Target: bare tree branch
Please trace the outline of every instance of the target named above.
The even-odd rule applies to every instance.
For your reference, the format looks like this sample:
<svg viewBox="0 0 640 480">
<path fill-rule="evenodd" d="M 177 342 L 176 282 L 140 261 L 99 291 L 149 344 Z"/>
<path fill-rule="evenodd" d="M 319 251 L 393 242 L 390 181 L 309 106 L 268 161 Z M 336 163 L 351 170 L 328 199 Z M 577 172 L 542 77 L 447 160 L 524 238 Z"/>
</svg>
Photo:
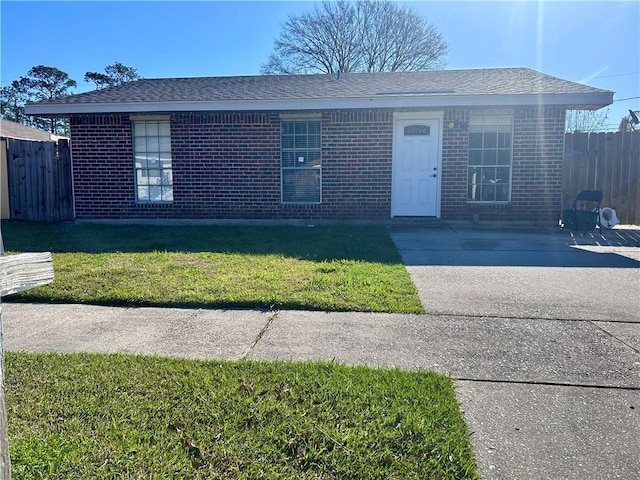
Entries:
<svg viewBox="0 0 640 480">
<path fill-rule="evenodd" d="M 367 71 L 399 71 L 432 69 L 444 67 L 448 47 L 441 33 L 423 18 L 408 8 L 388 0 L 362 0 L 354 2 L 340 0 L 324 2 L 315 6 L 313 11 L 296 16 L 291 15 L 283 25 L 280 35 L 274 43 L 274 52 L 260 70 L 263 74 L 323 73 Z"/>
<path fill-rule="evenodd" d="M 566 114 L 565 131 L 569 133 L 576 132 L 595 132 L 603 130 L 606 122 L 609 111 L 608 107 L 607 109 L 595 111 L 579 110 L 568 110 Z"/>
</svg>

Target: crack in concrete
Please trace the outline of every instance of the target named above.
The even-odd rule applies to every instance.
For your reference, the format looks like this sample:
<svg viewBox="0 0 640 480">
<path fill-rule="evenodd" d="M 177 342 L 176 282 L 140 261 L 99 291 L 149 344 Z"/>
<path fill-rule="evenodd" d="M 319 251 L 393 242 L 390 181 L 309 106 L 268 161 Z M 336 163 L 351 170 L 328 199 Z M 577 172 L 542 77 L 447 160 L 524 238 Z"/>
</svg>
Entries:
<svg viewBox="0 0 640 480">
<path fill-rule="evenodd" d="M 582 388 L 605 389 L 615 390 L 636 391 L 640 391 L 640 386 L 619 386 L 613 385 L 591 384 L 564 382 L 544 381 L 531 380 L 531 381 L 518 380 L 498 379 L 467 378 L 465 377 L 453 377 L 455 381 L 473 382 L 480 383 L 510 384 L 515 385 L 549 386 Z"/>
<path fill-rule="evenodd" d="M 438 311 L 426 311 L 426 313 L 418 314 L 412 314 L 418 316 L 447 317 L 452 317 L 474 319 L 487 319 L 510 320 L 534 320 L 547 321 L 570 322 L 595 322 L 617 324 L 637 324 L 637 322 L 626 320 L 596 319 L 572 318 L 533 316 L 524 316 L 514 315 L 508 316 L 496 314 L 473 314 Z"/>
<path fill-rule="evenodd" d="M 241 361 L 246 360 L 250 358 L 255 348 L 262 338 L 273 322 L 279 315 L 280 310 L 274 310 L 271 315 L 267 319 L 265 324 L 252 343 L 242 354 L 239 359 Z"/>
<path fill-rule="evenodd" d="M 640 354 L 640 350 L 628 343 L 611 332 L 600 326 L 595 323 L 597 321 L 588 321 L 592 326 L 618 342 L 622 344 L 636 353 Z M 624 322 L 599 322 L 602 323 L 626 323 Z M 625 322 L 631 324 L 635 324 L 635 322 Z"/>
</svg>

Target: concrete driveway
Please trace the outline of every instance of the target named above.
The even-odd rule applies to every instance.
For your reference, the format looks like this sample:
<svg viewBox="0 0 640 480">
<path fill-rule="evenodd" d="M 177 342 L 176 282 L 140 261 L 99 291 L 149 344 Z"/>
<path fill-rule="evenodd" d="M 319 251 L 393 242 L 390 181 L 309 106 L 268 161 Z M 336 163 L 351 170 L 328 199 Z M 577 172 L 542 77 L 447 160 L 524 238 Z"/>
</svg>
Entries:
<svg viewBox="0 0 640 480">
<path fill-rule="evenodd" d="M 610 231 L 606 238 L 592 233 L 583 236 L 556 229 L 459 227 L 444 227 L 427 229 L 405 228 L 392 228 L 390 232 L 418 289 L 421 300 L 428 313 L 494 317 L 559 319 L 568 320 L 600 320 L 608 322 L 639 322 L 640 317 L 640 235 L 631 230 L 622 237 Z"/>
<path fill-rule="evenodd" d="M 447 325 L 435 332 L 439 351 L 448 351 L 439 356 L 443 369 L 458 379 L 458 394 L 472 438 L 482 477 L 488 479 L 539 479 L 640 478 L 640 232 L 632 230 L 580 235 L 550 230 L 468 227 L 416 228 L 390 228 L 390 232 L 417 287 L 424 308 Z"/>
</svg>

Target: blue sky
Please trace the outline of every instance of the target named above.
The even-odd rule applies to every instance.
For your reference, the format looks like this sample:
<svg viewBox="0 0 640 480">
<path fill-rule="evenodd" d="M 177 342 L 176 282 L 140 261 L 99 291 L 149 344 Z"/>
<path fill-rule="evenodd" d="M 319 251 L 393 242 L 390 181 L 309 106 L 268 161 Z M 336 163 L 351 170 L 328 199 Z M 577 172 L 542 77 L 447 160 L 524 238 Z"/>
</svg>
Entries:
<svg viewBox="0 0 640 480">
<path fill-rule="evenodd" d="M 68 73 L 78 84 L 75 94 L 92 88 L 83 78 L 86 71 L 103 71 L 105 66 L 117 61 L 136 68 L 143 77 L 207 76 L 257 74 L 273 49 L 273 42 L 288 14 L 296 14 L 313 9 L 313 2 L 234 1 L 92 2 L 39 2 L 2 0 L 0 4 L 1 24 L 1 46 L 0 83 L 4 86 L 23 75 L 33 66 L 42 64 L 56 67 Z M 530 67 L 551 75 L 615 91 L 614 104 L 610 107 L 607 124 L 614 129 L 629 109 L 640 110 L 640 1 L 544 1 L 489 2 L 479 1 L 452 2 L 438 1 L 404 2 L 433 23 L 444 35 L 450 47 L 447 62 L 448 69 L 523 66 Z"/>
</svg>

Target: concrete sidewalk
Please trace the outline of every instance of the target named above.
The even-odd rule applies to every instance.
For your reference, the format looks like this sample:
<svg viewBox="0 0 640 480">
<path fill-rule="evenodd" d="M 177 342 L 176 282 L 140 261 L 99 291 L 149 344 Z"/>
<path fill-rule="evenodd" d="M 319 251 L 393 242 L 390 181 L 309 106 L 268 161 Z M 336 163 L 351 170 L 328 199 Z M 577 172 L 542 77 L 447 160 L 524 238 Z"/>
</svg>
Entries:
<svg viewBox="0 0 640 480">
<path fill-rule="evenodd" d="M 459 399 L 465 414 L 483 478 L 556 478 L 637 478 L 640 467 L 640 336 L 627 325 L 593 322 L 449 316 L 306 312 L 294 311 L 268 312 L 248 310 L 187 310 L 168 308 L 124 308 L 70 305 L 4 304 L 6 350 L 77 352 L 122 352 L 198 358 L 252 359 L 263 360 L 286 359 L 293 360 L 324 359 L 349 364 L 434 370 L 457 378 Z"/>
<path fill-rule="evenodd" d="M 390 230 L 427 311 L 427 315 L 236 310 L 193 310 L 166 308 L 122 308 L 68 305 L 4 304 L 6 350 L 120 352 L 177 356 L 188 358 L 332 360 L 348 364 L 434 370 L 457 378 L 458 396 L 470 430 L 481 476 L 486 479 L 640 479 L 640 248 L 636 245 L 605 245 L 602 239 L 528 229 L 438 228 L 413 228 Z"/>
</svg>

